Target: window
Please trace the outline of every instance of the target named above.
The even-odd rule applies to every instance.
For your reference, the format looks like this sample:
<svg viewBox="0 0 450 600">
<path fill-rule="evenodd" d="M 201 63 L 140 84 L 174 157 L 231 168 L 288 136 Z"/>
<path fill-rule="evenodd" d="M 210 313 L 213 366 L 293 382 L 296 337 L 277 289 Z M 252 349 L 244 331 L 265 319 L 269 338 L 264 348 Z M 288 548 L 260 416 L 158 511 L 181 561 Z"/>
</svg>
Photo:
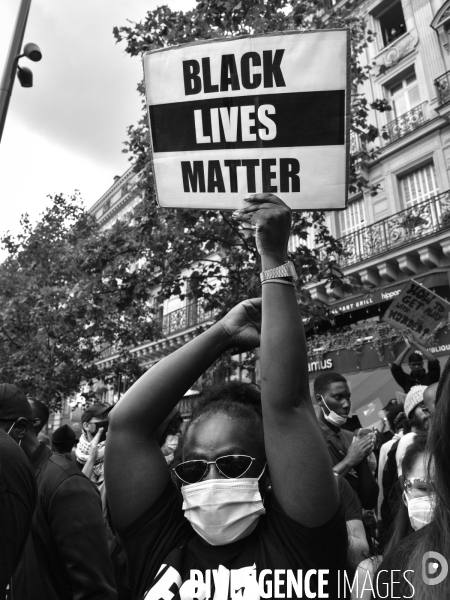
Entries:
<svg viewBox="0 0 450 600">
<path fill-rule="evenodd" d="M 366 222 L 364 206 L 364 200 L 362 199 L 349 204 L 348 208 L 340 212 L 340 227 L 341 237 L 345 236 L 361 229 L 366 226 Z"/>
<path fill-rule="evenodd" d="M 382 7 L 376 16 L 379 22 L 384 46 L 386 46 L 402 35 L 406 32 L 406 26 L 401 1 L 391 3 L 391 0 L 388 0 L 382 3 Z"/>
<path fill-rule="evenodd" d="M 439 190 L 436 178 L 435 167 L 433 163 L 432 163 L 420 168 L 400 179 L 400 184 L 405 207 L 407 208 L 428 199 L 433 196 L 438 194 Z"/>
<path fill-rule="evenodd" d="M 403 79 L 391 87 L 389 90 L 390 103 L 393 109 L 390 114 L 393 121 L 419 105 L 421 102 L 417 78 L 414 71 Z"/>
<path fill-rule="evenodd" d="M 306 245 L 309 250 L 313 250 L 316 246 L 315 245 L 315 234 L 314 227 L 309 227 L 306 231 L 307 235 L 306 239 L 302 238 L 298 235 L 294 234 L 291 234 L 288 244 L 288 251 L 294 253 L 300 245 Z"/>
</svg>

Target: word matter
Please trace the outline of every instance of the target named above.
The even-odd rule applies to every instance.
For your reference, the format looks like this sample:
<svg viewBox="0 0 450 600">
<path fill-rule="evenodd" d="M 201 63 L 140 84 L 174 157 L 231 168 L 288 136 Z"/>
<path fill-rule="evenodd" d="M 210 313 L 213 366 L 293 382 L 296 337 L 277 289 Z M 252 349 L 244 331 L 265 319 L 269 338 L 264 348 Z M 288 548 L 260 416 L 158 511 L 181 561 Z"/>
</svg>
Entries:
<svg viewBox="0 0 450 600">
<path fill-rule="evenodd" d="M 228 192 L 234 193 L 243 192 L 256 193 L 256 180 L 257 174 L 262 183 L 262 190 L 269 193 L 284 192 L 300 192 L 300 164 L 298 160 L 291 158 L 282 158 L 278 159 L 216 160 L 202 161 L 181 161 L 181 167 L 184 192 L 193 192 L 210 193 L 219 192 L 223 193 Z M 238 171 L 245 170 L 245 188 L 240 190 L 238 185 L 239 181 Z M 272 184 L 275 179 L 277 184 Z"/>
</svg>

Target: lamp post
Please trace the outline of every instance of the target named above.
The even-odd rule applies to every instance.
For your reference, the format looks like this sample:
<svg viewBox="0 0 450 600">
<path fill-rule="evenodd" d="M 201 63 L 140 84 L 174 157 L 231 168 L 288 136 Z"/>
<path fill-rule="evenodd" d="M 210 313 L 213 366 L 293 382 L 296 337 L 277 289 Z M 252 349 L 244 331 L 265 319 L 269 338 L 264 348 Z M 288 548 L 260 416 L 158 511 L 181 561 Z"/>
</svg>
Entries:
<svg viewBox="0 0 450 600">
<path fill-rule="evenodd" d="M 31 2 L 31 0 L 21 0 L 19 9 L 8 53 L 0 86 L 0 142 L 2 137 L 6 117 L 11 96 L 19 58 L 24 55 L 34 61 L 40 60 L 42 56 L 38 47 L 34 44 L 27 44 L 24 49 L 24 54 L 20 56 L 20 51 L 22 44 Z M 29 69 L 23 68 L 20 72 L 21 83 L 26 87 L 31 87 L 32 83 L 32 75 Z"/>
</svg>

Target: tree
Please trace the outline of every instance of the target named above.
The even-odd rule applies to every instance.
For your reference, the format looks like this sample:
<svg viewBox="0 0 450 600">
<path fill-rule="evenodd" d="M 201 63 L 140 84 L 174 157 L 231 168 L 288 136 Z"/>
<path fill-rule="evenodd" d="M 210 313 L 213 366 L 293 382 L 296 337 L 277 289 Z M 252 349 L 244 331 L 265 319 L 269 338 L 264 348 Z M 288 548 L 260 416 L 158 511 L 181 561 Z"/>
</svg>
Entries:
<svg viewBox="0 0 450 600">
<path fill-rule="evenodd" d="M 143 115 L 138 124 L 129 127 L 125 151 L 129 153 L 135 168 L 142 175 L 140 185 L 143 200 L 139 215 L 142 225 L 142 232 L 151 246 L 144 245 L 145 260 L 152 265 L 155 276 L 152 281 L 161 286 L 161 297 L 166 298 L 172 295 L 184 297 L 186 279 L 195 277 L 197 297 L 205 300 L 209 306 L 223 312 L 244 297 L 260 295 L 259 258 L 256 252 L 252 233 L 236 226 L 225 211 L 168 210 L 157 208 L 155 201 L 147 114 L 143 82 L 138 89 L 143 98 Z M 135 57 L 147 50 L 208 39 L 246 34 L 267 33 L 292 29 L 316 29 L 346 27 L 351 30 L 351 68 L 352 88 L 368 79 L 368 68 L 361 65 L 359 58 L 373 34 L 366 30 L 363 18 L 348 11 L 327 9 L 324 0 L 198 0 L 196 8 L 185 13 L 163 6 L 148 12 L 142 22 L 114 28 L 113 33 L 117 42 L 124 42 L 126 52 Z M 332 286 L 341 285 L 349 292 L 356 283 L 344 279 L 335 259 L 345 251 L 327 229 L 323 212 L 318 211 L 294 213 L 293 233 L 305 241 L 310 227 L 315 229 L 316 248 L 312 249 L 301 243 L 291 256 L 300 274 L 298 288 L 306 313 L 315 320 L 326 318 L 328 314 L 324 306 L 308 298 L 303 291 L 305 283 L 314 279 L 330 281 Z M 359 134 L 364 141 L 373 141 L 380 133 L 368 123 L 369 106 L 366 98 L 355 93 L 352 98 L 352 130 Z M 355 163 L 351 162 L 350 191 L 354 192 L 362 187 L 355 174 Z M 385 100 L 379 100 L 371 106 L 381 111 L 389 108 Z M 194 273 L 186 274 L 186 268 L 193 266 Z"/>
<path fill-rule="evenodd" d="M 46 210 L 34 227 L 26 214 L 21 221 L 23 231 L 17 238 L 7 235 L 1 240 L 9 255 L 0 268 L 0 380 L 16 384 L 26 392 L 44 400 L 55 410 L 60 409 L 62 399 L 79 390 L 80 383 L 96 378 L 111 379 L 118 373 L 133 378 L 142 374 L 138 361 L 129 354 L 129 348 L 141 342 L 160 336 L 160 327 L 148 302 L 149 291 L 142 278 L 133 269 L 134 257 L 139 254 L 138 244 L 133 241 L 133 227 L 127 222 L 118 222 L 111 230 L 100 232 L 95 218 L 83 209 L 78 193 L 69 198 L 59 195 L 53 196 L 53 204 Z M 121 356 L 110 370 L 103 370 L 95 364 L 104 349 L 112 346 Z"/>
</svg>

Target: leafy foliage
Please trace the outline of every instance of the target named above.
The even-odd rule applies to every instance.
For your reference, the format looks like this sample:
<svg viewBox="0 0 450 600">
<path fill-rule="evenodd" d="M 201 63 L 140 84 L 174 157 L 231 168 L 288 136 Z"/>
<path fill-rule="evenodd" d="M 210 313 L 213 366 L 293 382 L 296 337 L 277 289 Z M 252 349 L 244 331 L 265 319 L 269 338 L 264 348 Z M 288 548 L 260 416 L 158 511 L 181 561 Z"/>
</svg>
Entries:
<svg viewBox="0 0 450 600">
<path fill-rule="evenodd" d="M 22 232 L 17 238 L 7 235 L 1 240 L 9 255 L 0 267 L 0 380 L 16 384 L 28 393 L 43 399 L 54 409 L 59 408 L 63 398 L 79 390 L 80 382 L 101 376 L 107 380 L 114 377 L 119 366 L 121 373 L 133 377 L 142 373 L 139 364 L 127 352 L 128 347 L 161 334 L 148 303 L 148 289 L 141 277 L 137 277 L 130 267 L 138 253 L 138 247 L 133 241 L 132 229 L 128 224 L 119 222 L 110 230 L 100 233 L 96 219 L 82 208 L 79 195 L 68 198 L 59 195 L 53 196 L 53 205 L 46 210 L 37 224 L 33 226 L 26 214 L 22 219 Z M 104 371 L 94 364 L 104 347 L 112 346 L 123 354 L 110 371 Z"/>
</svg>

